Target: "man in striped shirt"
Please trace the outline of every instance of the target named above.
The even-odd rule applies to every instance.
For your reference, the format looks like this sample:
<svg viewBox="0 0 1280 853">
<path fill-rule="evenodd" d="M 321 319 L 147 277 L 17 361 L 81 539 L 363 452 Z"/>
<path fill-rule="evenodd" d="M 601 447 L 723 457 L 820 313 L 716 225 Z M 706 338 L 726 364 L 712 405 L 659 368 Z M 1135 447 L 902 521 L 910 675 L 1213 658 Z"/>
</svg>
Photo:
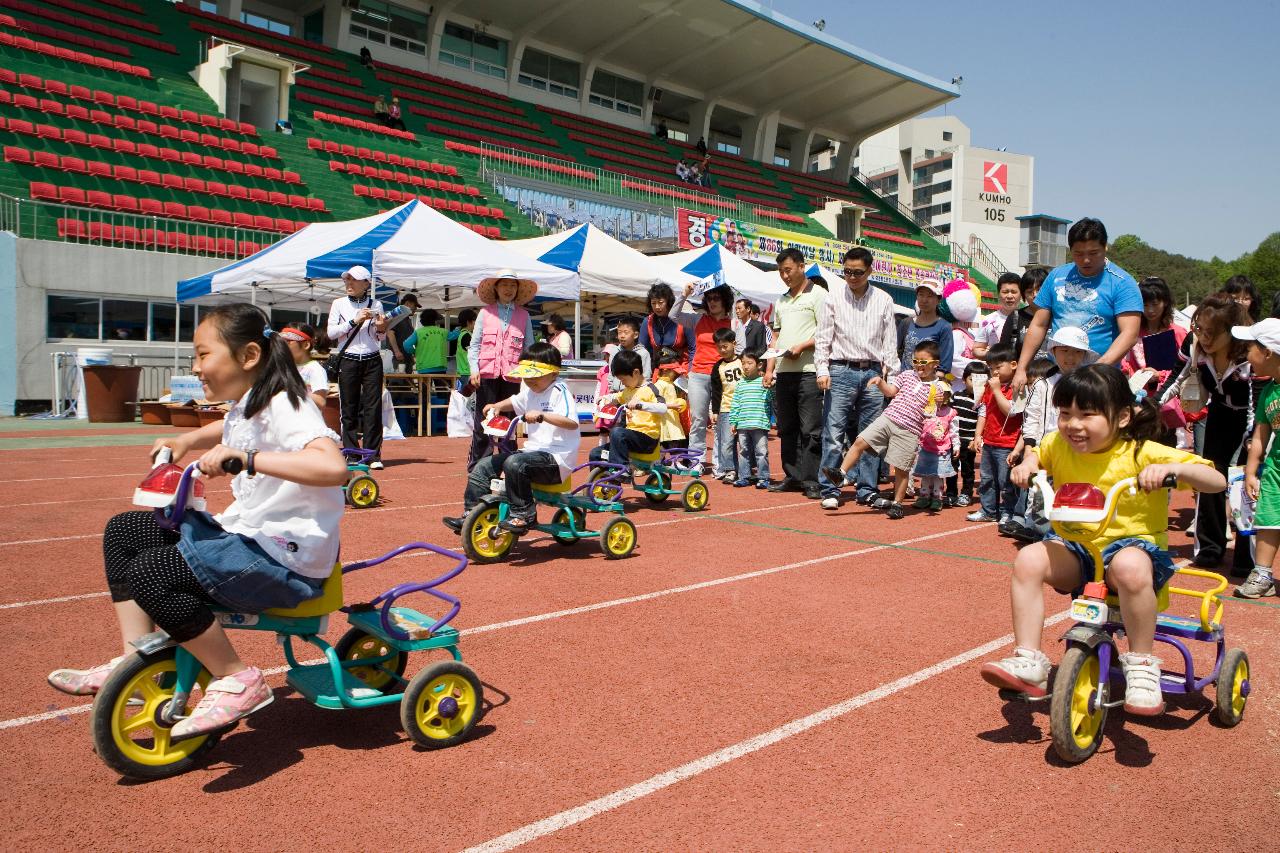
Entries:
<svg viewBox="0 0 1280 853">
<path fill-rule="evenodd" d="M 892 299 L 886 292 L 869 284 L 874 256 L 865 247 L 854 247 L 845 254 L 842 273 L 848 286 L 834 290 L 825 302 L 815 337 L 815 364 L 818 388 L 826 392 L 823 410 L 822 469 L 837 469 L 849 443 L 877 417 L 883 407 L 883 395 L 872 381 L 898 373 L 897 338 Z M 855 470 L 857 501 L 869 505 L 877 496 L 879 460 L 875 455 L 863 455 Z M 823 509 L 838 509 L 841 485 L 819 475 Z"/>
</svg>

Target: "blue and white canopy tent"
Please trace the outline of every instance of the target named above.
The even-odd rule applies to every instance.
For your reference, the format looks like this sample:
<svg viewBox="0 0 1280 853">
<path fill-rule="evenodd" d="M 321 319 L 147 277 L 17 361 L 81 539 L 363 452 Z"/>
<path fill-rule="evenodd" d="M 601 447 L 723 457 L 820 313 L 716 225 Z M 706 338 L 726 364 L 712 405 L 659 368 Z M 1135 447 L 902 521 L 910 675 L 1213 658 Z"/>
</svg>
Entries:
<svg viewBox="0 0 1280 853">
<path fill-rule="evenodd" d="M 579 273 L 537 261 L 476 233 L 414 199 L 390 211 L 370 217 L 340 222 L 312 224 L 258 253 L 205 274 L 178 282 L 177 301 L 189 304 L 213 304 L 235 300 L 251 301 L 262 306 L 326 314 L 332 301 L 344 292 L 340 275 L 353 265 L 361 265 L 371 270 L 376 288 L 416 293 L 423 307 L 451 308 L 480 305 L 473 290 L 481 280 L 506 267 L 521 277 L 538 281 L 540 299 L 577 300 L 580 290 Z"/>
<path fill-rule="evenodd" d="M 649 288 L 660 283 L 668 284 L 679 294 L 687 282 L 697 281 L 695 276 L 657 264 L 654 259 L 616 239 L 590 223 L 556 234 L 507 242 L 508 248 L 550 265 L 577 272 L 580 276 L 583 297 L 591 297 L 589 308 L 595 326 L 597 312 L 621 308 L 643 312 L 643 307 Z M 582 302 L 575 304 L 575 352 L 581 353 Z"/>
</svg>

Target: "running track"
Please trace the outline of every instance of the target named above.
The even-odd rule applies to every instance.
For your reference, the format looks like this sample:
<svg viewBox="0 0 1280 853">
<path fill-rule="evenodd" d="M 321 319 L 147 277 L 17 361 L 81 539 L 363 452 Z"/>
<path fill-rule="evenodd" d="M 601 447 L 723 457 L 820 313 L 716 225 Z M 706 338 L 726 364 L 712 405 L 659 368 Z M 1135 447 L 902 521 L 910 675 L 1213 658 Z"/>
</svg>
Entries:
<svg viewBox="0 0 1280 853">
<path fill-rule="evenodd" d="M 403 737 L 396 708 L 328 713 L 308 705 L 273 676 L 278 700 L 221 741 L 205 769 L 145 786 L 120 782 L 91 752 L 85 701 L 53 692 L 42 679 L 55 666 L 92 664 L 115 654 L 115 631 L 102 589 L 100 535 L 104 520 L 124 508 L 145 467 L 139 447 L 2 451 L 7 477 L 0 485 L 0 622 L 16 654 L 0 690 L 0 773 L 10 814 L 0 833 L 5 849 L 237 847 L 276 850 L 415 845 L 429 850 L 846 849 L 851 847 L 1169 849 L 1197 838 L 1227 850 L 1273 849 L 1280 804 L 1280 734 L 1273 676 L 1280 659 L 1280 599 L 1227 604 L 1228 637 L 1251 655 L 1254 689 L 1244 723 L 1230 731 L 1216 725 L 1204 698 L 1174 700 L 1167 715 L 1145 722 L 1113 712 L 1101 752 L 1081 767 L 1061 766 L 1047 741 L 1048 716 L 1025 705 L 1004 706 L 976 674 L 978 663 L 1008 649 L 1007 575 L 1014 548 L 988 525 L 967 524 L 960 509 L 892 522 L 853 505 L 827 515 L 797 494 L 770 495 L 714 484 L 710 510 L 697 516 L 632 500 L 641 546 L 629 561 L 605 561 L 593 545 L 525 540 L 509 564 L 471 567 L 450 586 L 462 599 L 463 655 L 485 682 L 490 709 L 472 741 L 445 752 L 418 751 Z M 346 514 L 343 559 L 369 557 L 413 538 L 456 544 L 437 518 L 456 509 L 463 481 L 462 442 L 422 439 L 389 445 L 382 507 Z M 349 601 L 440 570 L 438 558 L 415 558 L 351 576 Z M 270 638 L 240 633 L 236 646 L 264 669 L 284 662 Z M 1106 820 L 1081 819 L 1086 803 L 1106 808 Z M 224 480 L 211 488 L 215 508 L 229 500 Z M 326 638 L 335 642 L 346 626 L 336 617 Z M 1048 612 L 1057 615 L 1067 602 L 1051 595 Z"/>
</svg>

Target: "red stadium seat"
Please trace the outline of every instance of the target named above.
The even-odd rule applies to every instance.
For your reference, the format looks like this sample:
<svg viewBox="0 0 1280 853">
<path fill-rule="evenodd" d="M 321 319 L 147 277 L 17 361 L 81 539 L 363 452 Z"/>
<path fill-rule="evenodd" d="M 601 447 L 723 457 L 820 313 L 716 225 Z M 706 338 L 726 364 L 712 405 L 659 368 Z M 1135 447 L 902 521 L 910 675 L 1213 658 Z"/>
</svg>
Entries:
<svg viewBox="0 0 1280 853">
<path fill-rule="evenodd" d="M 185 165 L 194 166 L 198 167 L 202 165 L 202 159 L 201 155 L 188 151 L 181 152 L 180 161 Z"/>
<path fill-rule="evenodd" d="M 115 165 L 113 168 L 113 175 L 116 180 L 131 182 L 137 182 L 137 170 L 132 167 L 121 165 Z"/>
<path fill-rule="evenodd" d="M 254 216 L 254 225 L 255 229 L 271 231 L 274 227 L 274 222 L 273 218 L 268 216 L 259 214 Z"/>
<path fill-rule="evenodd" d="M 133 97 L 125 95 L 118 95 L 116 99 L 116 104 L 120 109 L 124 109 L 132 111 L 137 111 L 138 107 L 138 101 Z"/>
<path fill-rule="evenodd" d="M 137 102 L 137 110 L 144 115 L 160 116 L 160 108 L 153 102 L 142 100 Z"/>
<path fill-rule="evenodd" d="M 227 159 L 224 162 L 224 170 L 237 174 L 244 174 L 244 165 L 238 161 Z"/>
<path fill-rule="evenodd" d="M 135 155 L 137 152 L 137 145 L 133 141 L 126 139 L 117 139 L 113 141 L 113 148 L 116 152 L 129 155 Z"/>
<path fill-rule="evenodd" d="M 183 179 L 184 189 L 189 192 L 201 194 L 206 193 L 206 186 L 204 181 L 197 178 L 187 177 Z"/>
<path fill-rule="evenodd" d="M 211 195 L 215 196 L 224 197 L 228 195 L 227 187 L 224 183 L 213 181 L 206 181 L 206 192 Z"/>
<path fill-rule="evenodd" d="M 142 184 L 147 185 L 161 185 L 161 177 L 158 172 L 151 170 L 138 170 L 137 175 L 137 181 Z"/>
<path fill-rule="evenodd" d="M 115 94 L 102 90 L 95 90 L 93 93 L 93 99 L 94 103 L 112 106 L 116 105 Z"/>
<path fill-rule="evenodd" d="M 234 227 L 250 228 L 254 228 L 254 219 L 252 215 L 240 212 L 235 212 L 232 215 Z"/>
<path fill-rule="evenodd" d="M 112 204 L 115 209 L 127 212 L 137 212 L 139 208 L 138 200 L 133 196 L 122 194 L 116 194 L 112 196 Z"/>
<path fill-rule="evenodd" d="M 4 146 L 3 153 L 4 161 L 15 163 L 22 165 L 31 165 L 33 161 L 32 152 L 24 148 L 12 146 Z"/>
<path fill-rule="evenodd" d="M 109 209 L 113 206 L 111 194 L 100 191 L 90 190 L 85 193 L 85 202 L 87 206 Z"/>
<path fill-rule="evenodd" d="M 263 177 L 263 168 L 253 163 L 243 163 L 243 170 L 245 175 L 252 177 Z"/>
<path fill-rule="evenodd" d="M 38 150 L 34 152 L 34 165 L 39 168 L 60 169 L 60 164 L 59 155 L 49 152 Z"/>
<path fill-rule="evenodd" d="M 312 197 L 307 199 L 307 209 L 310 211 L 325 211 L 325 204 L 323 199 L 318 197 Z"/>
<path fill-rule="evenodd" d="M 185 204 L 169 201 L 163 203 L 164 211 L 164 215 L 173 218 L 186 218 L 187 214 L 187 209 Z"/>
<path fill-rule="evenodd" d="M 180 176 L 170 173 L 163 173 L 161 177 L 162 186 L 166 188 L 179 191 L 183 190 L 183 180 Z"/>
<path fill-rule="evenodd" d="M 211 222 L 211 214 L 209 209 L 203 206 L 195 205 L 189 205 L 187 209 L 187 215 L 191 220 L 199 222 Z"/>
<path fill-rule="evenodd" d="M 210 211 L 210 221 L 215 224 L 228 225 L 232 225 L 232 217 L 231 212 L 217 208 L 212 208 Z"/>
<path fill-rule="evenodd" d="M 163 205 L 160 201 L 148 198 L 141 198 L 139 201 L 139 209 L 142 214 L 157 216 L 164 214 Z"/>
<path fill-rule="evenodd" d="M 57 199 L 63 203 L 75 205 L 84 205 L 86 201 L 85 191 L 77 187 L 60 187 L 56 194 Z"/>
<path fill-rule="evenodd" d="M 44 124 L 37 124 L 35 128 L 37 136 L 44 139 L 61 140 L 61 129 L 55 126 Z"/>
<path fill-rule="evenodd" d="M 270 191 L 268 194 L 268 203 L 277 206 L 284 206 L 288 205 L 288 199 L 286 194 L 278 191 Z"/>
<path fill-rule="evenodd" d="M 249 200 L 255 203 L 266 203 L 268 199 L 267 191 L 257 188 L 249 188 Z"/>
<path fill-rule="evenodd" d="M 87 230 L 84 223 L 79 220 L 63 218 L 57 220 L 58 233 L 60 237 L 75 239 L 85 239 L 87 236 Z"/>
<path fill-rule="evenodd" d="M 249 196 L 248 189 L 240 185 L 234 184 L 228 184 L 228 194 L 232 199 L 243 200 L 248 200 Z"/>
<path fill-rule="evenodd" d="M 78 145 L 87 145 L 87 134 L 83 131 L 72 129 L 63 129 L 63 140 L 69 144 Z"/>
</svg>

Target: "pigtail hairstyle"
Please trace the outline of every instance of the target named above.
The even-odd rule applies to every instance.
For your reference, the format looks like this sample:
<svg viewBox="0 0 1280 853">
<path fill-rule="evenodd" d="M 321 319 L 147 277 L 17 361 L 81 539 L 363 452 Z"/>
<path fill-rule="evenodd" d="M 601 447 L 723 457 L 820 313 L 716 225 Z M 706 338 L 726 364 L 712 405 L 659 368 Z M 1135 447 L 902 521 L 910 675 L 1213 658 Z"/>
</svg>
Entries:
<svg viewBox="0 0 1280 853">
<path fill-rule="evenodd" d="M 263 350 L 259 370 L 251 389 L 245 410 L 245 418 L 251 418 L 264 409 L 279 392 L 285 392 L 292 406 L 297 410 L 308 392 L 286 343 L 270 325 L 266 314 L 255 306 L 245 303 L 234 303 L 201 310 L 201 322 L 211 322 L 234 355 L 239 356 L 245 347 L 255 343 Z"/>
<path fill-rule="evenodd" d="M 1079 368 L 1061 378 L 1054 390 L 1053 403 L 1059 410 L 1070 405 L 1085 411 L 1102 413 L 1113 429 L 1117 429 L 1121 437 L 1135 442 L 1134 453 L 1135 462 L 1144 443 L 1162 436 L 1164 429 L 1159 416 L 1159 408 L 1143 389 L 1134 393 L 1129 387 L 1127 379 L 1121 371 L 1112 365 L 1097 363 Z M 1120 417 L 1127 408 L 1130 415 L 1129 424 L 1119 428 Z"/>
</svg>

